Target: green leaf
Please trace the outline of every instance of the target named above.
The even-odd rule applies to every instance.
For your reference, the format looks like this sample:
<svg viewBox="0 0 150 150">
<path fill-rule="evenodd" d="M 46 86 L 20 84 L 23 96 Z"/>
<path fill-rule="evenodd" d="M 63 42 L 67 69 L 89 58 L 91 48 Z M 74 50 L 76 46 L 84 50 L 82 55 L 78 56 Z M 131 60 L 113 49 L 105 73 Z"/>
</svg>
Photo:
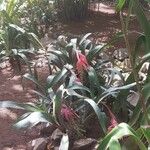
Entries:
<svg viewBox="0 0 150 150">
<path fill-rule="evenodd" d="M 118 140 L 126 136 L 130 136 L 134 139 L 141 150 L 147 150 L 146 146 L 143 143 L 139 138 L 136 133 L 128 124 L 124 123 L 121 123 L 113 129 L 112 130 L 112 131 L 107 134 L 100 143 L 98 149 L 99 150 L 106 150 L 106 149 L 111 147 L 111 140 L 114 139 L 118 139 Z"/>
<path fill-rule="evenodd" d="M 87 39 L 83 41 L 81 45 L 79 45 L 79 48 L 83 54 L 86 54 L 86 51 L 84 50 L 91 50 L 93 46 L 92 41 L 88 39 Z"/>
<path fill-rule="evenodd" d="M 6 11 L 9 15 L 11 17 L 15 9 L 16 3 L 17 5 L 17 0 L 10 0 L 7 2 Z"/>
<path fill-rule="evenodd" d="M 0 108 L 10 108 L 17 109 L 21 109 L 29 111 L 38 111 L 36 110 L 40 111 L 42 110 L 38 109 L 40 108 L 35 105 L 36 104 L 30 103 L 22 103 L 11 101 L 0 101 Z"/>
<path fill-rule="evenodd" d="M 79 43 L 79 45 L 83 45 L 82 44 L 91 34 L 92 33 L 87 33 L 81 40 Z"/>
<path fill-rule="evenodd" d="M 32 75 L 28 73 L 27 72 L 24 76 L 23 74 L 23 78 L 27 79 L 31 81 L 37 85 L 43 92 L 44 90 L 43 88 L 36 78 Z"/>
<path fill-rule="evenodd" d="M 32 75 L 32 71 L 28 60 L 25 54 L 19 52 L 17 55 L 21 57 L 28 67 L 30 75 L 31 73 Z"/>
<path fill-rule="evenodd" d="M 56 51 L 49 51 L 49 53 L 54 55 L 58 57 L 59 60 L 63 60 L 65 62 L 63 63 L 67 63 L 67 62 L 69 59 L 69 57 L 64 53 L 60 51 L 54 50 Z M 57 59 L 56 58 L 55 56 L 54 59 L 52 58 L 52 60 Z M 49 56 L 51 57 L 51 55 Z M 51 58 L 50 58 L 50 59 L 51 59 Z"/>
<path fill-rule="evenodd" d="M 27 33 L 27 36 L 33 45 L 41 48 L 44 50 L 44 48 L 42 44 L 39 40 L 37 36 L 33 33 Z"/>
<path fill-rule="evenodd" d="M 90 89 L 93 96 L 94 98 L 94 93 L 97 92 L 100 94 L 101 92 L 101 83 L 104 81 L 102 77 L 97 75 L 97 74 L 94 68 L 92 67 L 90 67 L 87 72 L 88 73 L 88 77 L 90 84 Z"/>
<path fill-rule="evenodd" d="M 32 91 L 32 92 L 39 96 L 41 98 L 47 100 L 51 100 L 47 97 L 45 97 L 47 96 L 40 93 L 40 92 L 33 90 Z"/>
<path fill-rule="evenodd" d="M 115 75 L 117 74 L 124 83 L 124 78 L 121 72 L 114 68 L 107 68 L 103 70 L 107 70 L 111 72 L 111 73 L 110 77 L 111 75 L 110 80 L 110 85 L 113 80 Z"/>
<path fill-rule="evenodd" d="M 121 11 L 125 3 L 125 0 L 118 0 L 118 2 L 116 6 L 116 10 L 117 12 Z"/>
<path fill-rule="evenodd" d="M 110 140 L 110 143 L 111 147 L 110 145 L 109 150 L 122 150 L 119 142 L 118 139 L 111 138 L 113 139 Z"/>
<path fill-rule="evenodd" d="M 93 48 L 94 49 L 89 50 L 89 54 L 88 52 L 87 58 L 89 62 L 93 60 L 93 58 L 99 54 L 104 48 L 106 45 L 98 45 Z"/>
<path fill-rule="evenodd" d="M 104 114 L 97 105 L 92 99 L 84 99 L 84 101 L 85 101 L 91 105 L 91 106 L 95 112 L 98 118 L 99 123 L 102 128 L 104 133 L 106 133 L 106 124 L 104 116 L 106 116 Z"/>
<path fill-rule="evenodd" d="M 13 101 L 0 101 L 0 108 L 9 108 L 20 109 L 24 109 L 24 105 L 22 103 L 18 103 Z"/>
<path fill-rule="evenodd" d="M 48 88 L 52 87 L 53 86 L 58 83 L 58 82 L 66 77 L 68 70 L 65 68 L 62 69 L 62 70 L 57 73 L 51 82 L 48 86 Z"/>
<path fill-rule="evenodd" d="M 140 35 L 137 39 L 135 44 L 135 48 L 132 55 L 134 56 L 133 59 L 134 63 L 137 63 L 135 62 L 141 51 L 141 47 L 143 44 L 145 49 L 146 45 L 146 40 L 145 35 Z"/>
<path fill-rule="evenodd" d="M 137 66 L 136 65 L 134 69 L 136 69 L 137 73 L 141 68 L 142 66 L 145 62 L 150 60 L 150 53 L 149 53 L 145 55 L 141 58 L 141 60 Z M 133 76 L 133 71 L 132 71 L 126 80 L 125 84 L 130 84 L 134 82 L 135 82 L 134 75 Z"/>
<path fill-rule="evenodd" d="M 62 59 L 56 58 L 52 60 L 51 59 L 51 64 L 56 67 L 58 67 L 61 71 L 64 65 L 64 61 L 63 63 Z"/>
<path fill-rule="evenodd" d="M 129 89 L 135 86 L 136 84 L 137 83 L 132 83 L 130 84 L 118 87 L 115 87 L 109 88 L 109 91 L 124 90 Z"/>
<path fill-rule="evenodd" d="M 18 32 L 23 33 L 21 34 L 25 34 L 25 30 L 22 28 L 14 24 L 9 24 L 9 28 L 10 27 L 14 29 Z"/>
<path fill-rule="evenodd" d="M 143 66 L 142 65 L 142 64 L 150 59 L 150 53 L 148 53 L 144 55 L 141 59 L 141 61 L 139 65 Z"/>
<path fill-rule="evenodd" d="M 83 94 L 81 95 L 77 93 L 77 92 L 72 89 L 66 89 L 66 91 L 69 97 L 70 96 L 75 96 L 81 99 L 83 98 L 83 99 L 87 97 L 83 96 Z"/>
<path fill-rule="evenodd" d="M 130 84 L 118 87 L 110 87 L 110 88 L 105 90 L 102 94 L 100 100 L 97 102 L 99 103 L 105 98 L 110 95 L 114 95 L 113 94 L 121 91 L 122 90 L 126 90 L 131 88 L 137 85 L 135 84 L 137 83 L 132 83 Z"/>
<path fill-rule="evenodd" d="M 19 128 L 17 129 L 24 128 L 25 128 L 33 126 L 39 123 L 40 122 L 47 122 L 45 123 L 49 122 L 47 119 L 46 114 L 45 114 L 41 112 L 35 112 L 31 113 L 27 116 L 26 117 L 21 119 L 21 120 L 14 124 L 14 127 Z"/>
<path fill-rule="evenodd" d="M 78 84 L 71 86 L 67 87 L 67 89 L 80 90 L 84 90 L 90 93 L 90 91 L 87 87 L 82 85 L 76 85 Z"/>
<path fill-rule="evenodd" d="M 87 49 L 88 49 L 88 50 L 92 48 L 92 41 L 88 39 L 84 41 L 83 44 L 84 48 L 83 46 L 84 50 Z"/>
<path fill-rule="evenodd" d="M 47 78 L 47 84 L 51 84 L 51 83 L 53 80 L 55 76 L 53 73 L 51 76 L 50 74 Z"/>
<path fill-rule="evenodd" d="M 59 148 L 59 150 L 68 150 L 69 148 L 69 138 L 67 134 L 64 134 L 62 137 L 61 142 Z"/>
<path fill-rule="evenodd" d="M 135 108 L 134 109 L 133 113 L 129 122 L 129 125 L 133 126 L 137 121 L 138 120 L 142 110 L 141 109 L 141 101 L 138 101 L 138 102 Z"/>
<path fill-rule="evenodd" d="M 143 133 L 145 138 L 146 138 L 149 144 L 150 144 L 150 127 L 148 126 L 142 126 L 140 127 Z"/>
<path fill-rule="evenodd" d="M 4 1 L 5 0 L 0 0 L 0 5 L 2 5 Z"/>
<path fill-rule="evenodd" d="M 140 120 L 140 125 L 141 125 L 147 128 L 150 128 L 150 126 L 147 125 L 149 125 L 148 121 L 150 121 L 150 106 L 147 106 L 146 111 L 147 111 L 147 115 L 146 117 L 144 113 L 144 116 L 142 113 Z"/>
<path fill-rule="evenodd" d="M 0 104 L 0 108 L 10 108 L 17 109 L 21 109 L 31 112 L 35 112 L 33 111 L 37 112 L 35 111 L 43 112 L 43 110 L 39 107 L 38 106 L 38 105 L 33 104 L 35 103 L 22 103 L 11 101 L 1 101 Z"/>
<path fill-rule="evenodd" d="M 145 101 L 147 101 L 150 96 L 150 83 L 146 83 L 148 84 L 145 84 L 142 91 Z"/>
<path fill-rule="evenodd" d="M 146 43 L 146 53 L 149 52 L 150 46 L 150 29 L 149 31 L 150 27 L 150 24 L 144 13 L 144 11 L 142 9 L 140 3 L 139 5 L 139 0 L 133 0 L 133 9 L 136 14 L 138 20 L 142 29 L 143 29 L 145 35 Z"/>
<path fill-rule="evenodd" d="M 53 104 L 53 117 L 54 117 L 56 122 L 59 122 L 61 110 L 62 99 L 63 95 L 64 91 L 63 93 L 64 88 L 62 84 L 57 91 L 55 97 L 54 95 Z"/>
</svg>

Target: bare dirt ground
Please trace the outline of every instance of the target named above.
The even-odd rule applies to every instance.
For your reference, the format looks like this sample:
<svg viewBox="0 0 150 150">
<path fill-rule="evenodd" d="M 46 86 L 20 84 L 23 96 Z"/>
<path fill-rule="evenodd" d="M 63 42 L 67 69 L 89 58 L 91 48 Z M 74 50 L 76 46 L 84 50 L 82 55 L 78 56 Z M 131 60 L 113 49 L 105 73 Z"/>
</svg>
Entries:
<svg viewBox="0 0 150 150">
<path fill-rule="evenodd" d="M 64 23 L 59 24 L 59 26 L 55 29 L 54 30 L 60 34 L 64 34 L 69 33 L 77 35 L 89 33 L 89 32 L 93 33 L 95 39 L 99 42 L 105 42 L 109 40 L 115 33 L 121 30 L 120 23 L 118 15 L 116 15 L 113 8 L 105 5 L 101 5 L 99 9 L 100 11 L 101 12 L 96 12 L 88 17 L 86 21 L 80 22 L 81 21 L 76 22 L 72 22 L 68 24 Z M 21 111 L 16 111 L 9 109 L 0 109 L 0 150 L 26 150 L 26 143 L 28 142 L 37 136 L 39 136 L 35 134 L 33 135 L 28 134 L 28 135 L 23 132 L 24 131 L 19 131 L 12 128 L 12 124 L 17 118 L 21 113 Z M 0 69 L 0 100 L 11 100 L 19 102 L 25 102 L 32 101 L 34 100 L 34 96 L 31 91 L 32 87 L 32 84 L 27 84 L 27 89 L 23 90 L 21 82 L 21 76 L 19 75 L 14 74 L 13 71 L 10 66 L 8 67 L 3 68 L 5 69 Z M 47 77 L 47 70 L 45 67 L 40 69 L 40 74 L 44 79 L 46 75 Z M 134 20 L 132 24 L 131 23 L 130 29 L 135 31 L 138 30 L 137 24 Z M 119 47 L 123 47 L 121 42 L 116 45 Z M 135 38 L 134 34 L 133 36 L 132 34 L 131 38 Z"/>
<path fill-rule="evenodd" d="M 24 135 L 22 131 L 17 131 L 12 128 L 12 123 L 16 120 L 18 116 L 21 112 L 8 109 L 0 109 L 0 149 L 2 150 L 13 149 L 13 148 L 17 150 L 25 149 L 25 145 L 31 138 L 25 135 Z M 32 96 L 27 91 L 23 91 L 23 89 L 21 83 L 21 76 L 13 74 L 12 72 L 13 72 L 10 67 L 8 67 L 6 68 L 1 70 L 0 75 L 0 100 L 12 100 L 20 102 L 26 102 L 32 100 Z"/>
<path fill-rule="evenodd" d="M 18 116 L 22 115 L 22 111 L 18 110 L 6 109 L 2 109 L 1 107 L 0 112 L 0 150 L 26 150 L 26 144 L 33 139 L 37 137 L 38 137 L 38 133 L 34 132 L 36 131 L 31 132 L 27 132 L 13 128 L 13 122 L 14 124 Z M 35 100 L 35 96 L 32 92 L 32 90 L 34 87 L 32 83 L 30 82 L 24 81 L 26 82 L 24 85 L 25 88 L 23 89 L 22 83 L 22 79 L 21 75 L 17 75 L 11 68 L 10 66 L 0 70 L 0 100 L 12 100 L 18 102 L 31 102 Z M 45 78 L 46 80 L 46 76 L 48 75 L 48 70 L 44 68 L 39 68 L 38 71 L 39 76 L 40 74 L 40 79 Z M 44 80 L 41 82 L 45 82 Z"/>
</svg>

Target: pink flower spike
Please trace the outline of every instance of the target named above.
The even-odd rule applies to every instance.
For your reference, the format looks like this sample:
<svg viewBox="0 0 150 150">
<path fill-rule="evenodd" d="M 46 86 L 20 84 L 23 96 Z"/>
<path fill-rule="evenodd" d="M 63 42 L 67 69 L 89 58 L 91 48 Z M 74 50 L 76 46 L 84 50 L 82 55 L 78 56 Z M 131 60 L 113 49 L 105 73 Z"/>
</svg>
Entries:
<svg viewBox="0 0 150 150">
<path fill-rule="evenodd" d="M 85 54 L 84 56 L 81 52 L 77 52 L 76 54 L 77 58 L 76 68 L 78 72 L 79 73 L 84 70 L 88 70 L 86 69 L 90 66 L 89 65 L 85 56 Z"/>
<path fill-rule="evenodd" d="M 64 104 L 63 103 L 61 110 L 61 114 L 63 118 L 67 121 L 70 121 L 76 118 L 77 116 L 75 112 L 70 108 L 68 107 Z"/>
<path fill-rule="evenodd" d="M 77 83 L 81 83 L 81 82 L 80 78 L 76 77 L 75 82 Z"/>
<path fill-rule="evenodd" d="M 106 104 L 103 103 L 103 105 L 107 108 L 110 119 L 110 124 L 108 128 L 108 132 L 110 132 L 113 128 L 117 126 L 118 124 L 117 120 L 115 116 Z"/>
<path fill-rule="evenodd" d="M 117 123 L 116 118 L 112 117 L 114 118 L 111 118 L 110 125 L 108 128 L 108 132 L 109 132 L 115 127 L 118 125 L 118 121 Z"/>
</svg>

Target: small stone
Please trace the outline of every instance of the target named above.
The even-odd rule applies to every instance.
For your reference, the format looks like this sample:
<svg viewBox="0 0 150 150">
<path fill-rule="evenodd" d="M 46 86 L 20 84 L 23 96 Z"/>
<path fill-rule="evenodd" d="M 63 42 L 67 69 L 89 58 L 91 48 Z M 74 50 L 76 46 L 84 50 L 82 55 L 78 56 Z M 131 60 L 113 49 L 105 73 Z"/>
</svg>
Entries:
<svg viewBox="0 0 150 150">
<path fill-rule="evenodd" d="M 128 94 L 127 100 L 131 105 L 136 106 L 138 102 L 140 95 L 136 92 L 132 91 L 132 92 L 129 96 Z"/>
<path fill-rule="evenodd" d="M 139 72 L 146 73 L 147 73 L 150 63 L 149 62 L 145 62 L 142 66 Z"/>
<path fill-rule="evenodd" d="M 61 139 L 63 135 L 64 134 L 60 131 L 62 130 L 57 129 L 52 133 L 51 138 L 51 139 L 55 141 L 56 142 L 60 142 Z"/>
<path fill-rule="evenodd" d="M 48 139 L 46 138 L 39 138 L 35 139 L 28 143 L 27 150 L 45 150 L 48 142 Z"/>
<path fill-rule="evenodd" d="M 65 47 L 68 43 L 65 36 L 64 35 L 60 35 L 59 37 L 58 35 L 57 42 L 61 47 Z"/>
<path fill-rule="evenodd" d="M 53 148 L 55 149 L 53 150 L 59 150 L 59 147 L 57 146 Z"/>
<path fill-rule="evenodd" d="M 87 139 L 80 139 L 74 142 L 74 144 L 72 150 L 86 150 L 84 149 L 88 150 L 92 150 L 95 145 L 96 145 L 97 141 L 95 139 L 89 138 L 85 138 Z"/>
<path fill-rule="evenodd" d="M 125 59 L 129 57 L 128 54 L 128 52 L 126 48 L 121 48 L 116 50 L 115 50 L 113 54 L 114 58 L 120 61 L 124 61 Z"/>
</svg>

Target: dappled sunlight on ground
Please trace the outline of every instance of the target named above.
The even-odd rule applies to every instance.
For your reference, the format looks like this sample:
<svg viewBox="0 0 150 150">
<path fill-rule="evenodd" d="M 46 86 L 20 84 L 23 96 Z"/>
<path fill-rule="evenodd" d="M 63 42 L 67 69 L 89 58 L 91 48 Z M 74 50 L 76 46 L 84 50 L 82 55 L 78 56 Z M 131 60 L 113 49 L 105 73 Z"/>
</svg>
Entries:
<svg viewBox="0 0 150 150">
<path fill-rule="evenodd" d="M 17 114 L 8 109 L 4 108 L 0 108 L 0 119 L 7 119 L 16 120 L 17 118 Z"/>
<path fill-rule="evenodd" d="M 23 90 L 23 89 L 22 85 L 18 84 L 16 84 L 12 86 L 12 89 L 18 91 L 18 92 L 22 92 Z"/>
<path fill-rule="evenodd" d="M 92 35 L 95 39 L 100 38 L 101 38 L 101 42 L 105 42 L 112 37 L 119 31 L 121 30 L 120 26 L 120 22 L 118 16 L 116 15 L 110 15 L 104 14 L 99 12 L 99 14 L 90 16 L 88 19 L 83 22 L 77 22 L 79 21 L 67 23 L 66 24 L 62 23 L 59 24 L 58 27 L 53 29 L 52 32 L 56 32 L 59 34 L 57 35 L 63 34 L 67 36 L 71 36 L 74 37 L 83 35 L 87 33 L 92 33 Z M 103 38 L 106 37 L 105 39 Z"/>
<path fill-rule="evenodd" d="M 0 132 L 1 136 L 0 139 L 0 150 L 21 150 L 25 150 L 25 143 L 26 143 L 32 139 L 27 136 L 23 134 L 25 133 L 13 129 L 12 126 L 15 122 L 18 116 L 22 115 L 22 111 L 12 109 L 8 109 L 4 108 L 2 109 L 0 109 L 0 123 L 1 121 L 0 128 Z M 11 67 L 8 67 L 4 69 L 1 69 L 0 74 L 0 85 L 1 83 L 0 90 L 0 100 L 11 100 L 19 102 L 22 102 L 33 101 L 33 95 L 30 93 L 26 91 L 23 91 L 23 88 L 21 84 L 21 77 L 20 75 L 16 75 L 12 72 L 14 71 L 9 68 Z M 17 146 L 20 145 L 20 147 Z"/>
<path fill-rule="evenodd" d="M 30 81 L 26 80 L 22 80 L 22 76 L 18 74 L 17 75 L 13 72 L 15 71 L 9 67 L 7 67 L 5 68 L 0 70 L 0 101 L 5 100 L 9 100 L 17 102 L 31 102 L 35 101 L 36 97 L 34 93 L 33 94 L 33 89 L 35 89 L 35 85 Z M 14 130 L 16 129 L 12 128 L 13 122 L 14 124 L 16 120 L 21 114 L 22 116 L 22 111 L 18 110 L 10 109 L 2 108 L 4 109 L 0 109 L 0 123 L 1 121 L 0 128 L 0 150 L 26 150 L 26 143 L 27 143 L 34 138 L 30 135 L 26 135 L 23 131 L 19 130 Z M 37 70 L 40 81 L 39 81 L 41 84 L 46 82 L 46 79 L 48 75 L 48 67 L 43 66 Z M 21 84 L 24 83 L 23 85 Z M 23 87 L 24 85 L 24 89 Z"/>
<path fill-rule="evenodd" d="M 101 43 L 106 42 L 112 38 L 116 33 L 121 31 L 121 27 L 120 22 L 119 15 L 115 13 L 115 8 L 109 5 L 101 3 L 98 3 L 93 9 L 91 6 L 91 12 L 89 12 L 89 16 L 83 21 L 77 20 L 79 21 L 73 21 L 68 23 L 60 22 L 56 25 L 56 28 L 54 28 L 49 32 L 51 32 L 50 36 L 52 36 L 51 34 L 57 33 L 56 34 L 58 35 L 56 37 L 61 34 L 65 35 L 66 36 L 75 37 L 83 35 L 87 33 L 92 33 L 92 36 L 95 40 L 95 42 L 98 38 L 98 42 Z"/>
</svg>

